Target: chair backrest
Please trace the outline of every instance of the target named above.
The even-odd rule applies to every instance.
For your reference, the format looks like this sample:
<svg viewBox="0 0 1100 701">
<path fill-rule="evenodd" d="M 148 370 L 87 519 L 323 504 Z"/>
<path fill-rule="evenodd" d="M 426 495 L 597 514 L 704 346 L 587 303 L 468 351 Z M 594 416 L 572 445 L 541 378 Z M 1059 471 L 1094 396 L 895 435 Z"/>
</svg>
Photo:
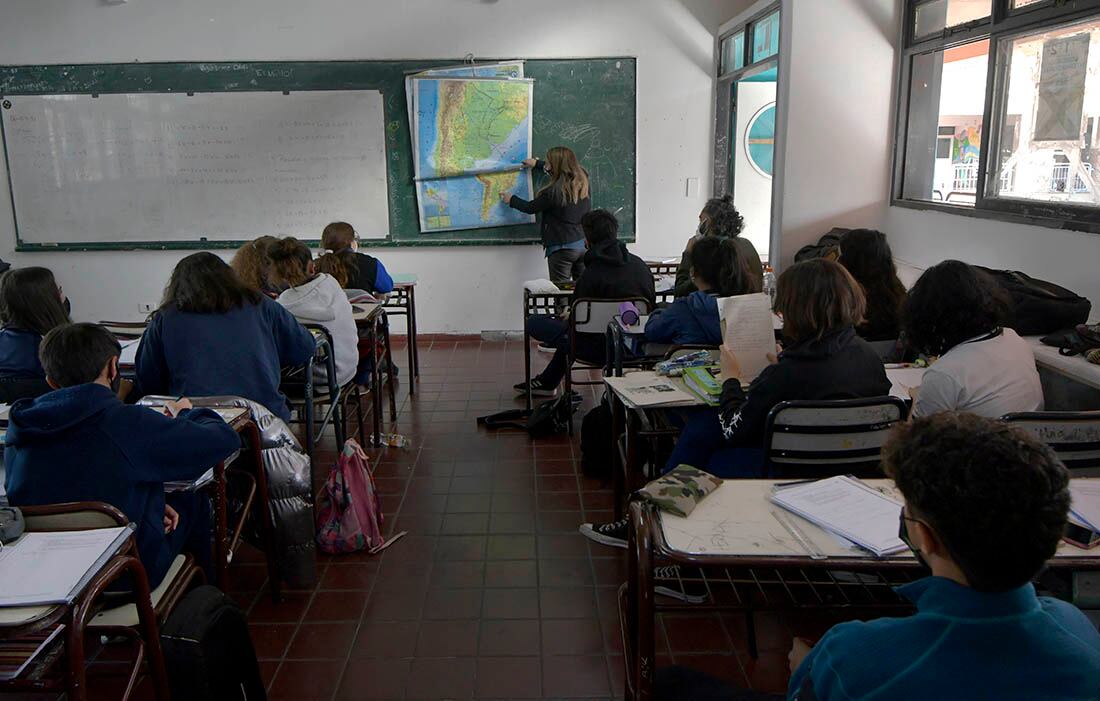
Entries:
<svg viewBox="0 0 1100 701">
<path fill-rule="evenodd" d="M 1086 412 L 1034 412 L 1014 413 L 1003 416 L 1002 420 L 1027 431 L 1037 439 L 1047 444 L 1075 476 L 1100 476 L 1100 411 Z"/>
<path fill-rule="evenodd" d="M 142 337 L 148 324 L 148 321 L 134 322 L 130 322 L 108 321 L 102 320 L 97 323 L 109 331 L 119 339 L 124 340 L 130 340 L 137 339 Z"/>
<path fill-rule="evenodd" d="M 115 527 L 128 524 L 129 520 L 123 513 L 111 505 L 100 502 L 72 502 L 37 506 L 20 507 L 24 517 L 27 531 L 55 531 L 88 530 Z"/>
<path fill-rule="evenodd" d="M 619 314 L 620 305 L 625 302 L 633 302 L 638 309 L 640 314 L 645 315 L 650 312 L 650 304 L 646 299 L 638 297 L 631 298 L 605 299 L 580 298 L 572 300 L 569 324 L 571 333 L 593 333 L 602 335 L 615 316 Z"/>
<path fill-rule="evenodd" d="M 854 474 L 858 476 L 873 476 L 880 472 L 881 449 L 893 427 L 907 417 L 907 409 L 903 400 L 893 397 L 876 397 L 859 399 L 796 401 L 781 402 L 772 409 L 767 419 L 765 441 L 765 462 L 768 474 L 773 476 L 826 477 L 841 474 Z"/>
</svg>

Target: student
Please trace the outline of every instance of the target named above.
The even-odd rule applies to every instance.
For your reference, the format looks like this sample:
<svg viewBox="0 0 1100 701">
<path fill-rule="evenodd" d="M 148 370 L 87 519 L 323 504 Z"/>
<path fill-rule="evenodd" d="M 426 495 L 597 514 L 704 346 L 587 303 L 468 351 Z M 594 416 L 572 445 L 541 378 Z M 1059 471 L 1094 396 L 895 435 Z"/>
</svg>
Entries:
<svg viewBox="0 0 1100 701">
<path fill-rule="evenodd" d="M 13 506 L 101 500 L 118 508 L 137 526 L 136 538 L 139 554 L 153 588 L 161 582 L 174 558 L 185 549 L 211 574 L 210 516 L 207 498 L 198 492 L 164 495 L 163 482 L 195 479 L 240 448 L 239 436 L 215 411 L 193 408 L 187 399 L 166 404 L 172 418 L 150 408 L 123 404 L 117 397 L 120 345 L 111 333 L 95 324 L 79 323 L 59 327 L 48 333 L 41 345 L 41 361 L 53 391 L 38 398 L 19 400 L 12 407 L 5 445 L 6 490 Z"/>
<path fill-rule="evenodd" d="M 271 263 L 267 248 L 278 240 L 272 236 L 262 236 L 241 246 L 234 255 L 230 264 L 239 279 L 252 289 L 274 297 L 278 292 L 269 282 L 269 271 Z"/>
<path fill-rule="evenodd" d="M 749 290 L 751 275 L 745 260 L 740 254 L 733 240 L 714 237 L 707 237 L 697 242 L 689 253 L 691 261 L 691 281 L 697 290 L 688 295 L 675 300 L 669 307 L 652 312 L 645 327 L 645 340 L 650 343 L 683 345 L 687 344 L 720 345 L 722 340 L 717 298 L 745 294 Z"/>
<path fill-rule="evenodd" d="M 353 227 L 345 222 L 332 222 L 324 228 L 321 239 L 322 247 L 325 251 L 316 264 L 317 270 L 332 275 L 344 289 L 361 290 L 374 295 L 383 295 L 392 292 L 394 288 L 394 282 L 381 261 L 369 255 L 358 251 L 359 244 L 357 235 Z"/>
<path fill-rule="evenodd" d="M 759 255 L 751 241 L 739 236 L 745 222 L 733 203 L 732 196 L 728 194 L 722 197 L 709 199 L 700 214 L 697 234 L 689 240 L 676 274 L 674 293 L 676 297 L 684 297 L 697 290 L 691 280 L 690 273 L 691 264 L 690 253 L 695 243 L 709 236 L 732 239 L 738 248 L 738 252 L 744 260 L 750 276 L 749 281 L 748 292 L 753 293 L 763 291 L 763 267 Z"/>
<path fill-rule="evenodd" d="M 0 402 L 9 403 L 24 397 L 35 397 L 50 391 L 39 358 L 39 345 L 43 336 L 54 328 L 70 322 L 66 299 L 50 270 L 42 267 L 30 267 L 10 270 L 0 277 L 0 388 Z"/>
<path fill-rule="evenodd" d="M 666 472 L 682 464 L 698 467 L 722 478 L 775 476 L 763 474 L 765 423 L 771 409 L 781 401 L 872 397 L 888 395 L 891 385 L 881 361 L 870 345 L 856 334 L 854 327 L 863 316 L 865 304 L 861 287 L 841 265 L 822 258 L 798 263 L 787 269 L 778 279 L 775 312 L 783 318 L 784 351 L 750 385 L 747 392 L 742 388 L 741 369 L 734 351 L 722 347 L 722 375 L 724 380 L 719 411 L 701 410 L 690 415 L 666 466 Z M 581 526 L 581 532 L 594 541 L 615 547 L 626 547 L 627 520 Z"/>
<path fill-rule="evenodd" d="M 932 575 L 897 588 L 918 609 L 914 615 L 843 623 L 833 627 L 813 648 L 797 639 L 789 656 L 792 673 L 786 698 L 791 701 L 869 699 L 900 701 L 995 699 L 999 701 L 1064 701 L 1096 698 L 1100 689 L 1100 633 L 1083 613 L 1067 602 L 1037 595 L 1031 581 L 1055 553 L 1065 526 L 1070 499 L 1067 471 L 1048 448 L 1016 428 L 969 414 L 948 412 L 902 424 L 884 450 L 884 466 L 905 499 L 898 532 Z M 669 700 L 756 699 L 784 698 L 724 689 L 714 680 L 704 679 L 702 688 L 714 695 L 699 694 L 690 686 L 703 675 L 675 669 L 658 673 L 656 697 Z"/>
<path fill-rule="evenodd" d="M 201 396 L 236 395 L 258 402 L 285 421 L 290 419 L 290 410 L 285 397 L 279 390 L 281 367 L 303 365 L 316 350 L 315 338 L 284 307 L 244 285 L 225 262 L 210 252 L 199 252 L 186 257 L 177 265 L 166 288 L 161 306 L 153 316 L 138 348 L 136 359 L 137 384 L 143 393 Z"/>
<path fill-rule="evenodd" d="M 580 165 L 575 153 L 569 148 L 560 146 L 549 149 L 545 160 L 527 159 L 522 162 L 525 167 L 546 172 L 550 178 L 550 182 L 538 192 L 534 200 L 529 201 L 506 192 L 501 194 L 501 199 L 507 206 L 528 214 L 540 214 L 540 234 L 545 252 L 550 280 L 556 283 L 564 281 L 578 281 L 584 271 L 585 241 L 582 219 L 591 209 L 590 191 L 588 174 Z"/>
<path fill-rule="evenodd" d="M 1037 411 L 1043 408 L 1044 398 L 1032 351 L 1026 342 L 1004 324 L 1010 309 L 1009 298 L 999 284 L 985 273 L 963 262 L 948 260 L 925 271 L 910 291 L 904 309 L 904 324 L 908 342 L 917 350 L 930 356 L 940 356 L 925 373 L 914 402 L 914 416 L 924 416 L 947 410 L 965 411 L 992 418 L 1014 412 Z"/>
<path fill-rule="evenodd" d="M 288 310 L 302 323 L 321 324 L 332 337 L 337 383 L 341 387 L 355 377 L 358 360 L 358 332 L 352 316 L 352 307 L 339 283 L 331 275 L 315 273 L 311 252 L 305 244 L 292 237 L 288 237 L 270 245 L 267 252 L 271 260 L 271 280 L 277 286 L 286 288 L 275 300 Z M 323 367 L 317 367 L 317 373 L 327 379 L 327 373 Z"/>
<path fill-rule="evenodd" d="M 588 248 L 584 258 L 585 269 L 574 290 L 573 299 L 607 299 L 644 298 L 652 309 L 655 303 L 655 288 L 653 275 L 644 260 L 628 252 L 626 244 L 618 241 L 618 222 L 612 214 L 603 209 L 590 212 L 581 219 Z M 553 396 L 568 369 L 568 356 L 570 344 L 567 320 L 547 316 L 531 316 L 526 321 L 529 333 L 537 340 L 555 348 L 554 356 L 544 371 L 531 380 L 531 394 L 535 396 Z M 577 334 L 577 355 L 588 362 L 603 364 L 606 359 L 606 346 L 603 332 Z M 527 384 L 522 382 L 513 386 L 517 392 L 523 394 L 527 392 Z"/>
<path fill-rule="evenodd" d="M 867 305 L 865 320 L 857 326 L 857 333 L 868 341 L 880 341 L 893 340 L 899 338 L 901 312 L 906 296 L 906 290 L 898 276 L 891 249 L 884 233 L 868 229 L 854 229 L 843 234 L 840 239 L 840 254 L 839 261 L 863 287 Z"/>
</svg>

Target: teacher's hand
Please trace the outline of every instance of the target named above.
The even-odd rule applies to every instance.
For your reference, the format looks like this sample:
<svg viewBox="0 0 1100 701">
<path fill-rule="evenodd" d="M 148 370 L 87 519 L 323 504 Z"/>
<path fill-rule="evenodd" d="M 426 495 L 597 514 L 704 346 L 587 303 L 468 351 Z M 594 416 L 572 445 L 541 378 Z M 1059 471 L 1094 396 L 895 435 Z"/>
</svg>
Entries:
<svg viewBox="0 0 1100 701">
<path fill-rule="evenodd" d="M 529 168 L 534 168 L 537 164 L 537 159 L 533 158 L 527 158 L 522 161 L 522 165 L 526 168 L 531 169 Z"/>
</svg>

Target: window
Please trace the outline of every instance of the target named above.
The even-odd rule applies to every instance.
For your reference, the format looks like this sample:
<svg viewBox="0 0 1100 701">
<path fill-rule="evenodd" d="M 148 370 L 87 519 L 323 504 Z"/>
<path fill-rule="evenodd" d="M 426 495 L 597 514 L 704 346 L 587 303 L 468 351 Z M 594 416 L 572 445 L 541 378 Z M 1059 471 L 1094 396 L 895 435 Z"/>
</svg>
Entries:
<svg viewBox="0 0 1100 701">
<path fill-rule="evenodd" d="M 752 62 L 756 63 L 767 59 L 778 54 L 779 46 L 780 13 L 776 11 L 754 24 L 752 28 L 753 38 L 753 51 Z"/>
<path fill-rule="evenodd" d="M 1100 117 L 1100 1 L 1082 0 L 1054 3 L 1043 0 L 908 0 L 908 38 L 903 53 L 893 204 L 939 208 L 980 216 L 1013 218 L 1100 232 L 1100 141 L 1096 132 Z"/>
<path fill-rule="evenodd" d="M 729 36 L 722 40 L 721 45 L 721 53 L 719 74 L 725 74 L 744 67 L 745 59 L 745 32 L 741 31 L 733 35 Z"/>
</svg>

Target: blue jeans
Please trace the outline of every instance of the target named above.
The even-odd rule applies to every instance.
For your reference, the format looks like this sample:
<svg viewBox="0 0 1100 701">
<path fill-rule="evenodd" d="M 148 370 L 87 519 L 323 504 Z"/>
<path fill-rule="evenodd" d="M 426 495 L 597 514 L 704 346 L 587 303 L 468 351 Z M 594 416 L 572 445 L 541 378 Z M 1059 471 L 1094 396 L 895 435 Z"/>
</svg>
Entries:
<svg viewBox="0 0 1100 701">
<path fill-rule="evenodd" d="M 667 473 L 681 464 L 693 466 L 722 478 L 742 478 L 765 477 L 763 449 L 731 446 L 724 438 L 719 421 L 719 411 L 715 407 L 695 410 L 686 416 L 683 428 L 663 472 Z"/>
<path fill-rule="evenodd" d="M 534 315 L 527 318 L 526 327 L 529 334 L 541 343 L 555 348 L 555 352 L 549 364 L 537 377 L 545 386 L 558 387 L 568 369 L 569 363 L 568 357 L 570 345 L 567 321 L 548 315 Z M 606 360 L 605 338 L 596 334 L 578 334 L 576 341 L 578 358 L 585 361 L 602 365 Z"/>
</svg>

